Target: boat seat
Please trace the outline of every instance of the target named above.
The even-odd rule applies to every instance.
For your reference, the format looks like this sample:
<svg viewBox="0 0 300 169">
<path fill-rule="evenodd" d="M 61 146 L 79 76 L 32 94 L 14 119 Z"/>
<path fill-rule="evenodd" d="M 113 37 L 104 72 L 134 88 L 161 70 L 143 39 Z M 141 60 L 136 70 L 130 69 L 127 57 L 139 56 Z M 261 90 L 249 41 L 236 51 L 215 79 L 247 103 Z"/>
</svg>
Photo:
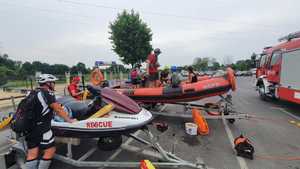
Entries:
<svg viewBox="0 0 300 169">
<path fill-rule="evenodd" d="M 181 95 L 182 93 L 182 88 L 180 87 L 172 88 L 174 87 L 166 86 L 168 87 L 164 87 L 163 91 L 163 95 L 173 95 L 171 96 L 177 95 Z"/>
<path fill-rule="evenodd" d="M 62 97 L 57 99 L 57 102 L 71 109 L 72 113 L 73 111 L 74 118 L 78 118 L 82 116 L 86 115 L 90 108 L 89 107 L 87 102 L 85 101 L 79 101 L 71 97 Z"/>
</svg>

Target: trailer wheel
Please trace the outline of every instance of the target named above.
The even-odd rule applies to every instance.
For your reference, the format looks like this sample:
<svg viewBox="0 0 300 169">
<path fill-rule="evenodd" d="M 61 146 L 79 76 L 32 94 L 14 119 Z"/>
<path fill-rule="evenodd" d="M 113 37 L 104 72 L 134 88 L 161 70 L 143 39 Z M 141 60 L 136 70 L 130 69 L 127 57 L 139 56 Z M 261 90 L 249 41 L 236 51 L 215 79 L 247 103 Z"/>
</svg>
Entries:
<svg viewBox="0 0 300 169">
<path fill-rule="evenodd" d="M 111 151 L 116 149 L 120 147 L 122 143 L 122 136 L 120 135 L 115 135 L 117 136 L 101 137 L 99 138 L 98 143 L 98 147 L 100 150 L 107 151 Z"/>
<path fill-rule="evenodd" d="M 145 103 L 141 106 L 148 110 L 152 110 L 155 109 L 155 108 L 157 104 L 158 103 Z"/>
<path fill-rule="evenodd" d="M 265 88 L 263 84 L 261 85 L 260 85 L 258 90 L 260 98 L 265 101 L 267 100 L 267 97 L 265 92 Z"/>
</svg>

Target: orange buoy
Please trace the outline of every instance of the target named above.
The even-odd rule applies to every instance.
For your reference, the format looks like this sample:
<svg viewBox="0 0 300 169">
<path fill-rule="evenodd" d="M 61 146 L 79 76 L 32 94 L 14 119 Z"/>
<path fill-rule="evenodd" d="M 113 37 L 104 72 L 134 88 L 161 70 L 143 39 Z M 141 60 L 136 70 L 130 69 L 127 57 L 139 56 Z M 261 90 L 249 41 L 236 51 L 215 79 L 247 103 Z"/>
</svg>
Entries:
<svg viewBox="0 0 300 169">
<path fill-rule="evenodd" d="M 194 122 L 198 127 L 198 130 L 197 130 L 200 135 L 208 135 L 209 133 L 209 128 L 207 123 L 205 119 L 201 114 L 200 110 L 199 110 L 195 108 L 193 108 L 192 111 L 192 115 Z"/>
<path fill-rule="evenodd" d="M 102 73 L 99 68 L 97 68 L 93 70 L 91 74 L 91 80 L 90 80 L 93 85 L 97 86 L 101 84 L 101 83 L 104 79 L 104 77 Z"/>
<path fill-rule="evenodd" d="M 152 163 L 148 160 L 141 160 L 140 165 L 140 169 L 155 169 L 155 168 Z"/>
<path fill-rule="evenodd" d="M 235 91 L 237 87 L 236 82 L 235 75 L 234 74 L 234 70 L 228 67 L 227 70 L 227 76 L 228 80 L 231 85 L 232 91 Z"/>
</svg>

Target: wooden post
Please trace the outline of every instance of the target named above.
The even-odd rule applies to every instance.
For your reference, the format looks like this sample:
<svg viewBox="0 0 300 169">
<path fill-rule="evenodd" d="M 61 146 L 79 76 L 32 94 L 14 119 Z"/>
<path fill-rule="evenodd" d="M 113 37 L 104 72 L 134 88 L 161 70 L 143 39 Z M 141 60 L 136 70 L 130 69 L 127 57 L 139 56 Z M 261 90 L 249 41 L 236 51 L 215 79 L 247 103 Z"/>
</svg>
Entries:
<svg viewBox="0 0 300 169">
<path fill-rule="evenodd" d="M 107 76 L 108 78 L 107 70 L 103 70 L 104 76 L 104 80 L 108 80 L 108 79 Z"/>
<path fill-rule="evenodd" d="M 81 74 L 81 79 L 83 87 L 83 92 L 85 89 L 85 81 L 84 76 L 85 75 Z"/>
<path fill-rule="evenodd" d="M 32 91 L 33 89 L 33 81 L 31 77 L 30 79 L 30 85 Z"/>
<path fill-rule="evenodd" d="M 26 89 L 28 89 L 28 78 L 26 78 L 25 83 Z"/>
<path fill-rule="evenodd" d="M 113 73 L 114 72 L 110 71 L 110 80 L 114 79 L 113 78 Z"/>
<path fill-rule="evenodd" d="M 69 85 L 70 83 L 70 72 L 65 72 L 66 80 L 66 84 Z"/>
<path fill-rule="evenodd" d="M 11 96 L 12 106 L 13 104 L 13 110 L 16 111 L 16 106 L 15 101 L 13 96 Z"/>
</svg>

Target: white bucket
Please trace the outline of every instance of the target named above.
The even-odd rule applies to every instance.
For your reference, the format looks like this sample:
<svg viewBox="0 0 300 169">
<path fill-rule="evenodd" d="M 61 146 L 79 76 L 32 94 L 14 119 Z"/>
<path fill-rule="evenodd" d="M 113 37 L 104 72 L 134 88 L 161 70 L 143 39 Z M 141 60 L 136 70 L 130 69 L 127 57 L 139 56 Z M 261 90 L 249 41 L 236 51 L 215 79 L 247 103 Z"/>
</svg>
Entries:
<svg viewBox="0 0 300 169">
<path fill-rule="evenodd" d="M 197 130 L 198 126 L 194 123 L 193 123 L 187 122 L 189 123 L 185 123 L 185 129 L 187 134 L 192 135 L 197 135 Z"/>
</svg>

